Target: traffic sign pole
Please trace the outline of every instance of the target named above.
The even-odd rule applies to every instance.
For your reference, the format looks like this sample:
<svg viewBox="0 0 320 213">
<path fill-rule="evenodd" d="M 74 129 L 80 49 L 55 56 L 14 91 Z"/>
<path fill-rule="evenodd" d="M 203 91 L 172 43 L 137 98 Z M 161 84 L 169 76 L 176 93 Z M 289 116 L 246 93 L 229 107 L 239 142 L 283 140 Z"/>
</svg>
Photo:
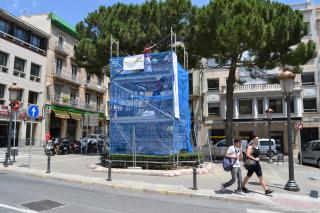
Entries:
<svg viewBox="0 0 320 213">
<path fill-rule="evenodd" d="M 37 119 L 39 116 L 39 107 L 36 105 L 30 105 L 27 110 L 28 116 L 31 120 L 31 129 L 29 145 L 29 168 L 31 168 L 31 147 L 33 136 L 33 120 Z"/>
</svg>

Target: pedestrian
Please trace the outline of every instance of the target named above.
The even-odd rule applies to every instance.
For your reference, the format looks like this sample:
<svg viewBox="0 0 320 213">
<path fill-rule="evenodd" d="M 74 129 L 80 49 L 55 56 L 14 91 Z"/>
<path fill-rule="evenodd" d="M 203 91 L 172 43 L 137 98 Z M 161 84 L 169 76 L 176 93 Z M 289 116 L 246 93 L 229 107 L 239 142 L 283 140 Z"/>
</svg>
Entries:
<svg viewBox="0 0 320 213">
<path fill-rule="evenodd" d="M 254 137 L 252 141 L 248 145 L 246 153 L 246 159 L 247 159 L 244 165 L 247 169 L 248 170 L 247 175 L 244 179 L 242 186 L 242 191 L 244 192 L 248 192 L 248 189 L 245 187 L 247 183 L 251 176 L 255 173 L 259 179 L 261 185 L 265 191 L 265 195 L 272 193 L 273 191 L 269 189 L 268 188 L 262 174 L 262 170 L 259 162 L 260 160 L 259 155 L 260 157 L 259 142 L 259 137 Z"/>
<path fill-rule="evenodd" d="M 242 190 L 242 174 L 239 160 L 243 159 L 242 158 L 242 150 L 241 143 L 240 139 L 235 139 L 233 145 L 229 147 L 227 151 L 226 156 L 228 158 L 234 159 L 234 163 L 231 171 L 231 175 L 232 179 L 225 183 L 221 184 L 221 191 L 224 192 L 226 188 L 230 186 L 236 182 L 236 178 L 238 181 L 238 185 L 237 190 L 234 191 L 238 194 L 244 194 L 244 192 Z"/>
<path fill-rule="evenodd" d="M 48 144 L 51 139 L 52 136 L 51 135 L 49 131 L 45 134 L 45 136 L 46 146 Z"/>
</svg>

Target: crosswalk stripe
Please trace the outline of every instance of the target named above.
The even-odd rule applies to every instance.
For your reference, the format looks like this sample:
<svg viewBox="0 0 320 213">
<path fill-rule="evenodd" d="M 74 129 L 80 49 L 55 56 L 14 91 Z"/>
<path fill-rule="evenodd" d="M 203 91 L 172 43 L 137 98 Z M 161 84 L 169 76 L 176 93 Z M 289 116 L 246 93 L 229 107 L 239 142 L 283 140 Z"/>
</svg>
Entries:
<svg viewBox="0 0 320 213">
<path fill-rule="evenodd" d="M 281 212 L 269 211 L 265 210 L 251 209 L 247 209 L 247 213 L 279 213 Z"/>
</svg>

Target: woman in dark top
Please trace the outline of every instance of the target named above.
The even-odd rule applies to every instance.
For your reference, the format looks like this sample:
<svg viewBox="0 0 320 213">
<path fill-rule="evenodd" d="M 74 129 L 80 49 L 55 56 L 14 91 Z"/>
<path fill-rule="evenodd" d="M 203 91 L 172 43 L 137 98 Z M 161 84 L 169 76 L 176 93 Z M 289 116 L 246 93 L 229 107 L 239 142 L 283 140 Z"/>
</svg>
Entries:
<svg viewBox="0 0 320 213">
<path fill-rule="evenodd" d="M 242 191 L 244 192 L 248 192 L 247 188 L 245 187 L 248 181 L 254 172 L 255 173 L 259 179 L 261 185 L 265 191 L 265 194 L 269 194 L 273 192 L 269 189 L 268 188 L 266 183 L 262 175 L 262 170 L 259 161 L 260 151 L 258 146 L 259 138 L 257 137 L 256 136 L 248 146 L 247 148 L 246 155 L 247 160 L 253 160 L 254 162 L 248 169 L 247 175 L 244 179 L 242 186 Z"/>
</svg>

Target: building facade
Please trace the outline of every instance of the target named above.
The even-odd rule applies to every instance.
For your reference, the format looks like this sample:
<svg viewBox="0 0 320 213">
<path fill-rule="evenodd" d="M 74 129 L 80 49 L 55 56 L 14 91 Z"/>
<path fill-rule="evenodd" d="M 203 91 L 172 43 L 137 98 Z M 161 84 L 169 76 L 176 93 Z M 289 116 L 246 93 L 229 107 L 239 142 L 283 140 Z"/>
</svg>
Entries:
<svg viewBox="0 0 320 213">
<path fill-rule="evenodd" d="M 106 134 L 106 99 L 108 82 L 105 75 L 98 76 L 90 74 L 82 68 L 77 66 L 75 62 L 75 50 L 79 41 L 77 31 L 63 20 L 51 12 L 50 14 L 42 14 L 22 17 L 22 19 L 43 30 L 51 36 L 48 43 L 47 60 L 47 70 L 45 90 L 46 105 L 45 116 L 47 120 L 46 124 L 46 132 L 50 132 L 53 137 L 63 138 L 67 138 L 72 141 L 79 141 L 81 137 L 94 133 L 99 134 Z"/>
<path fill-rule="evenodd" d="M 14 145 L 22 147 L 29 143 L 27 139 L 31 140 L 33 144 L 40 145 L 44 136 L 45 128 L 45 122 L 43 118 L 43 111 L 44 107 L 46 78 L 47 62 L 47 48 L 49 35 L 43 31 L 37 28 L 5 11 L 0 8 L 0 106 L 0 147 L 6 146 L 8 133 L 9 113 L 10 113 L 9 104 L 9 93 L 8 88 L 15 82 L 22 90 L 20 97 L 20 108 L 16 115 L 16 131 L 12 137 L 12 145 Z M 32 121 L 26 116 L 26 110 L 29 104 L 37 104 L 40 108 L 40 115 L 39 119 Z M 31 125 L 33 126 L 31 133 Z"/>
</svg>

